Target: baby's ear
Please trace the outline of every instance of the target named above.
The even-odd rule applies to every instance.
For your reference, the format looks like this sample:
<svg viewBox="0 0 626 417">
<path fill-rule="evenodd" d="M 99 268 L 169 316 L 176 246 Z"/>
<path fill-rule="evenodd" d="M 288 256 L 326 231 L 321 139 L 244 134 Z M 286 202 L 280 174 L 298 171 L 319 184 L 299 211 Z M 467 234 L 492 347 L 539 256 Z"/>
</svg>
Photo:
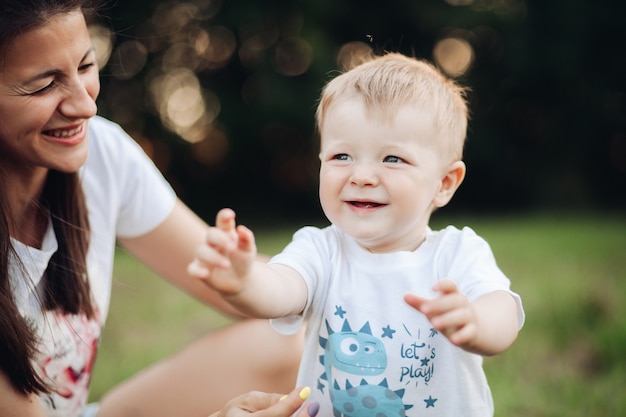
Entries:
<svg viewBox="0 0 626 417">
<path fill-rule="evenodd" d="M 450 164 L 441 181 L 440 187 L 433 201 L 434 206 L 438 208 L 446 205 L 452 198 L 454 194 L 464 179 L 466 171 L 466 164 L 462 161 L 457 161 Z"/>
</svg>

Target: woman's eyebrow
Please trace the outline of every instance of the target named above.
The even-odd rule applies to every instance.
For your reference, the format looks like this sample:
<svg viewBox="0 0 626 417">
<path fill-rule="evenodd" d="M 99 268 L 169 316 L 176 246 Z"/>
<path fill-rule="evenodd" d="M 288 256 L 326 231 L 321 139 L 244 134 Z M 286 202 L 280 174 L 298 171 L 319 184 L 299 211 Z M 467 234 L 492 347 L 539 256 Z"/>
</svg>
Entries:
<svg viewBox="0 0 626 417">
<path fill-rule="evenodd" d="M 21 84 L 27 85 L 43 79 L 45 79 L 55 75 L 62 71 L 58 69 L 51 69 L 38 74 L 37 74 L 30 78 L 26 80 Z M 95 49 L 92 45 L 86 52 L 81 59 L 81 63 L 86 59 L 89 54 L 95 52 Z"/>
<path fill-rule="evenodd" d="M 61 71 L 57 69 L 53 69 L 37 74 L 21 83 L 23 84 L 21 85 L 28 85 L 37 82 L 37 81 L 51 77 L 59 73 Z"/>
</svg>

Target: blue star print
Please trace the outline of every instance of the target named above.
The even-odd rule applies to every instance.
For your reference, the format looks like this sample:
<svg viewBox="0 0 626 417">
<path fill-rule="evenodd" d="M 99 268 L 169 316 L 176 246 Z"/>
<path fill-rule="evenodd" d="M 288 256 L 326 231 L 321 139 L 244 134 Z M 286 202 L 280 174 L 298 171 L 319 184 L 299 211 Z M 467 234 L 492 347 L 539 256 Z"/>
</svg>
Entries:
<svg viewBox="0 0 626 417">
<path fill-rule="evenodd" d="M 393 334 L 397 331 L 392 329 L 391 329 L 389 325 L 386 325 L 388 326 L 382 329 L 383 333 L 381 337 L 388 337 L 391 339 L 393 339 Z"/>
<path fill-rule="evenodd" d="M 343 319 L 345 314 L 346 314 L 346 311 L 343 310 L 341 306 L 335 306 L 336 310 L 334 314 L 335 315 L 336 315 Z"/>
<path fill-rule="evenodd" d="M 425 404 L 426 402 L 426 406 L 425 408 L 433 407 L 433 408 L 435 407 L 435 403 L 437 400 L 438 399 L 433 399 L 430 395 L 428 399 L 424 399 Z"/>
</svg>

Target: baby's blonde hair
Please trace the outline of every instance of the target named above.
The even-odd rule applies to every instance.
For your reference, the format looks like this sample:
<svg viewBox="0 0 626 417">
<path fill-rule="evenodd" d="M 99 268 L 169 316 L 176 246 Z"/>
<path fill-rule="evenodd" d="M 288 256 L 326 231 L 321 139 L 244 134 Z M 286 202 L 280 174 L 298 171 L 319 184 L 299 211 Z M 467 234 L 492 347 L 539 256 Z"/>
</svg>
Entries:
<svg viewBox="0 0 626 417">
<path fill-rule="evenodd" d="M 453 159 L 461 160 L 468 122 L 468 112 L 465 96 L 466 89 L 444 75 L 430 63 L 397 53 L 388 53 L 381 56 L 375 56 L 334 78 L 323 89 L 316 113 L 317 128 L 320 133 L 326 114 L 333 105 L 340 101 L 356 98 L 362 99 L 370 117 L 390 121 L 397 110 L 403 105 L 414 105 L 433 111 L 435 128 L 439 131 L 441 139 L 445 141 L 443 149 L 447 151 Z"/>
</svg>

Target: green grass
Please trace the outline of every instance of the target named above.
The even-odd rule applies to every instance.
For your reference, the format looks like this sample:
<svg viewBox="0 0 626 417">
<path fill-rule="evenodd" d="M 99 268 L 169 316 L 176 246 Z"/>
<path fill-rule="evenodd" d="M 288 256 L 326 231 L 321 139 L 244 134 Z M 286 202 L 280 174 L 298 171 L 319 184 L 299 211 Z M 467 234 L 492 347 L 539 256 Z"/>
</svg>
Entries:
<svg viewBox="0 0 626 417">
<path fill-rule="evenodd" d="M 485 367 L 495 400 L 496 416 L 513 417 L 555 417 L 626 416 L 626 397 L 623 393 L 626 382 L 626 215 L 589 214 L 574 215 L 532 215 L 512 217 L 460 217 L 452 219 L 438 213 L 433 220 L 433 228 L 450 223 L 458 226 L 469 225 L 490 243 L 500 266 L 511 279 L 515 290 L 522 296 L 527 317 L 525 325 L 513 347 L 503 354 L 485 360 Z M 228 323 L 226 319 L 181 294 L 120 251 L 116 259 L 112 305 L 94 375 L 92 399 L 96 399 L 111 386 L 152 362 L 175 351 L 201 334 Z M 268 254 L 279 251 L 298 226 L 256 231 L 260 250 Z"/>
</svg>

